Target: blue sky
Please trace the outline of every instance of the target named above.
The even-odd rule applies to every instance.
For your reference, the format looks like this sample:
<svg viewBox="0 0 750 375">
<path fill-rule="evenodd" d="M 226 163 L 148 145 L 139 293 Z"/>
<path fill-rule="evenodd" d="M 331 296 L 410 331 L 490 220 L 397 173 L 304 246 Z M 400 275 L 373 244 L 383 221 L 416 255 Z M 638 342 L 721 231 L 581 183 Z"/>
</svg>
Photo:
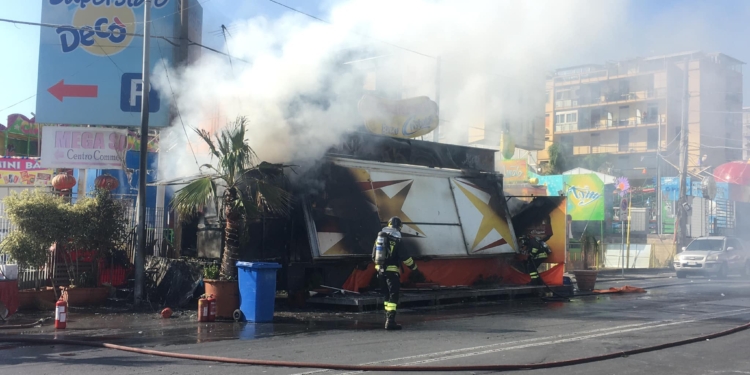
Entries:
<svg viewBox="0 0 750 375">
<path fill-rule="evenodd" d="M 740 0 L 709 1 L 693 0 L 629 0 L 626 14 L 602 14 L 601 17 L 624 20 L 625 26 L 611 44 L 620 48 L 607 48 L 597 61 L 577 61 L 574 52 L 570 56 L 562 57 L 558 64 L 600 63 L 605 61 L 640 56 L 658 55 L 690 50 L 703 50 L 709 52 L 722 52 L 746 62 L 750 60 L 750 44 L 747 40 L 750 30 L 750 1 Z M 35 110 L 35 103 L 39 34 L 39 27 L 0 23 L 0 50 L 3 56 L 0 60 L 0 123 L 5 124 L 8 113 L 18 113 L 28 115 Z M 201 0 L 204 12 L 204 44 L 221 49 L 223 42 L 221 35 L 214 33 L 224 24 L 231 27 L 234 22 L 260 15 L 275 19 L 289 10 L 266 0 L 239 1 L 235 0 Z M 42 0 L 0 0 L 0 18 L 40 22 Z M 284 4 L 324 17 L 333 0 L 281 0 Z M 750 73 L 745 65 L 744 92 L 750 93 Z M 744 104 L 750 106 L 750 95 L 745 93 Z"/>
</svg>

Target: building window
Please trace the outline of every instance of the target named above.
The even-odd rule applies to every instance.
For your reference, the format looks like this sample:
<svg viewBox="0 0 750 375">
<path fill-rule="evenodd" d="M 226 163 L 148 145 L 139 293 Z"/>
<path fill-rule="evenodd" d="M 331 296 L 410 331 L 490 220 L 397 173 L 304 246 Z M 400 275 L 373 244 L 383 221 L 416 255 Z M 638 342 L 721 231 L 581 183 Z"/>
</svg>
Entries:
<svg viewBox="0 0 750 375">
<path fill-rule="evenodd" d="M 629 131 L 620 131 L 619 134 L 618 151 L 621 152 L 627 152 L 629 149 Z"/>
<path fill-rule="evenodd" d="M 622 156 L 618 156 L 617 163 L 617 168 L 620 169 L 621 173 L 625 170 L 631 168 L 630 164 L 630 160 L 629 156 L 625 155 L 620 155 Z"/>
<path fill-rule="evenodd" d="M 659 112 L 659 108 L 658 104 L 649 104 L 648 107 L 647 111 L 644 116 L 644 123 L 657 123 L 658 121 Z"/>
<path fill-rule="evenodd" d="M 658 147 L 658 133 L 659 129 L 648 129 L 647 138 L 647 149 L 650 150 L 656 150 Z"/>
<path fill-rule="evenodd" d="M 564 149 L 572 151 L 573 147 L 574 141 L 572 136 L 562 136 L 560 139 L 560 143 L 563 147 Z"/>
<path fill-rule="evenodd" d="M 571 111 L 567 112 L 558 112 L 555 116 L 555 132 L 563 132 L 577 130 L 578 128 L 578 115 L 577 111 Z"/>
<path fill-rule="evenodd" d="M 599 134 L 597 133 L 592 133 L 591 136 L 590 141 L 591 149 L 591 153 L 598 153 L 601 145 L 601 139 Z"/>
<path fill-rule="evenodd" d="M 630 110 L 629 106 L 620 106 L 619 109 L 619 121 L 618 125 L 621 126 L 626 126 L 629 124 L 630 116 Z"/>
</svg>

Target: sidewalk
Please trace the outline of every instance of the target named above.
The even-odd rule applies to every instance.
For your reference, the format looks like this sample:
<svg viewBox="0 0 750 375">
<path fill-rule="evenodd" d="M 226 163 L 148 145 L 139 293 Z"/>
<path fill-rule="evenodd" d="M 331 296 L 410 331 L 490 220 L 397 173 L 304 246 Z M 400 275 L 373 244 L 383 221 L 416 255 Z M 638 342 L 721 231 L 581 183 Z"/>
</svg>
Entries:
<svg viewBox="0 0 750 375">
<path fill-rule="evenodd" d="M 654 269 L 625 269 L 623 274 L 623 269 L 600 269 L 598 273 L 597 279 L 601 281 L 630 280 L 637 280 L 654 279 L 675 277 L 675 274 L 673 270 L 666 268 L 656 268 Z M 566 275 L 574 278 L 573 271 L 568 271 Z"/>
</svg>

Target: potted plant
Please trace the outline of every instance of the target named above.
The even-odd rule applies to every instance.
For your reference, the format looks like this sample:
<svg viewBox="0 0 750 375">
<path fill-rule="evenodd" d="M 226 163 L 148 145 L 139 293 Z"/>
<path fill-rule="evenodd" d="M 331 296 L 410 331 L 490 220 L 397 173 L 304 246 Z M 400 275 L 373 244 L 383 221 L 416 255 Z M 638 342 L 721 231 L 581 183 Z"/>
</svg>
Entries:
<svg viewBox="0 0 750 375">
<path fill-rule="evenodd" d="M 91 197 L 80 198 L 74 206 L 69 206 L 69 217 L 71 229 L 68 243 L 59 247 L 70 277 L 70 285 L 65 289 L 63 296 L 71 306 L 82 306 L 93 305 L 103 302 L 109 293 L 109 288 L 105 286 L 99 286 L 99 266 L 102 260 L 124 250 L 126 241 L 128 224 L 125 206 L 111 196 L 109 191 L 102 189 L 96 189 Z M 81 266 L 83 261 L 91 267 L 84 270 Z"/>
<path fill-rule="evenodd" d="M 247 120 L 243 117 L 239 117 L 225 128 L 214 139 L 207 131 L 196 129 L 195 131 L 209 148 L 213 163 L 200 167 L 208 173 L 191 181 L 177 192 L 173 198 L 172 205 L 182 220 L 189 220 L 200 210 L 209 205 L 215 205 L 223 220 L 224 232 L 224 246 L 218 279 L 203 277 L 207 295 L 213 294 L 217 301 L 217 318 L 231 318 L 235 310 L 239 308 L 239 295 L 236 264 L 239 258 L 240 230 L 243 224 L 261 217 L 265 214 L 288 215 L 292 197 L 284 188 L 284 169 L 288 166 L 263 162 L 257 163 L 257 156 L 247 142 Z"/>
<path fill-rule="evenodd" d="M 39 269 L 50 266 L 47 264 L 49 252 L 49 248 L 39 241 L 34 237 L 20 231 L 13 231 L 7 235 L 0 244 L 0 251 L 9 254 L 12 259 L 23 269 L 34 268 Z M 37 285 L 33 289 L 19 290 L 19 309 L 31 309 L 39 307 L 44 308 L 52 308 L 57 297 L 53 288 L 47 287 L 45 279 L 43 286 L 41 280 L 37 280 Z"/>
<path fill-rule="evenodd" d="M 584 232 L 581 239 L 581 243 L 583 255 L 583 270 L 574 270 L 573 272 L 576 278 L 576 281 L 578 285 L 578 289 L 582 291 L 590 291 L 595 288 L 595 284 L 598 274 L 598 270 L 589 268 L 589 264 L 592 260 L 590 258 L 596 259 L 596 255 L 598 252 L 599 244 L 594 234 Z"/>
<path fill-rule="evenodd" d="M 124 206 L 110 196 L 109 191 L 101 190 L 95 192 L 93 197 L 82 198 L 74 205 L 70 205 L 61 197 L 39 191 L 25 191 L 19 194 L 13 194 L 5 199 L 6 215 L 17 228 L 4 243 L 8 249 L 24 249 L 35 257 L 46 257 L 50 248 L 54 248 L 56 259 L 65 263 L 68 274 L 69 284 L 63 294 L 71 306 L 82 306 L 104 301 L 108 292 L 107 288 L 97 287 L 98 261 L 103 254 L 123 246 L 126 238 L 127 224 Z"/>
</svg>

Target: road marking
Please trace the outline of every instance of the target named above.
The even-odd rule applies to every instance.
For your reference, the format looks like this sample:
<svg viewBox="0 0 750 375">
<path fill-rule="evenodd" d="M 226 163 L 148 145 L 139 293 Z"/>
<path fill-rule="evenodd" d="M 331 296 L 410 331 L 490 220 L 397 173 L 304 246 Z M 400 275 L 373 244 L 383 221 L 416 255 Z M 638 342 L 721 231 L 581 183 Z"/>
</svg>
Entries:
<svg viewBox="0 0 750 375">
<path fill-rule="evenodd" d="M 750 313 L 750 309 L 745 308 L 726 312 L 709 313 L 698 315 L 694 318 L 685 320 L 664 320 L 652 322 L 633 324 L 551 336 L 527 339 L 445 351 L 390 359 L 365 363 L 360 365 L 373 365 L 427 357 L 436 357 L 402 364 L 398 366 L 415 365 L 448 360 L 512 350 L 571 342 L 643 330 L 690 323 L 701 321 Z M 292 375 L 307 375 L 327 372 L 331 370 L 317 370 L 299 373 Z M 362 373 L 362 371 L 340 373 L 339 375 L 345 375 Z M 502 346 L 513 345 L 509 347 Z M 547 340 L 540 342 L 536 341 Z"/>
<path fill-rule="evenodd" d="M 740 315 L 750 312 L 750 309 L 741 309 L 723 313 L 713 313 L 703 317 L 681 321 L 677 321 L 641 327 L 637 327 L 607 332 L 593 334 L 561 339 L 515 346 L 481 351 L 450 356 L 446 356 L 402 364 L 399 366 L 410 365 L 414 365 L 442 361 L 467 357 L 494 353 L 504 351 L 540 346 L 551 345 L 577 341 L 601 337 L 611 335 L 631 332 L 677 325 L 725 317 Z"/>
</svg>

